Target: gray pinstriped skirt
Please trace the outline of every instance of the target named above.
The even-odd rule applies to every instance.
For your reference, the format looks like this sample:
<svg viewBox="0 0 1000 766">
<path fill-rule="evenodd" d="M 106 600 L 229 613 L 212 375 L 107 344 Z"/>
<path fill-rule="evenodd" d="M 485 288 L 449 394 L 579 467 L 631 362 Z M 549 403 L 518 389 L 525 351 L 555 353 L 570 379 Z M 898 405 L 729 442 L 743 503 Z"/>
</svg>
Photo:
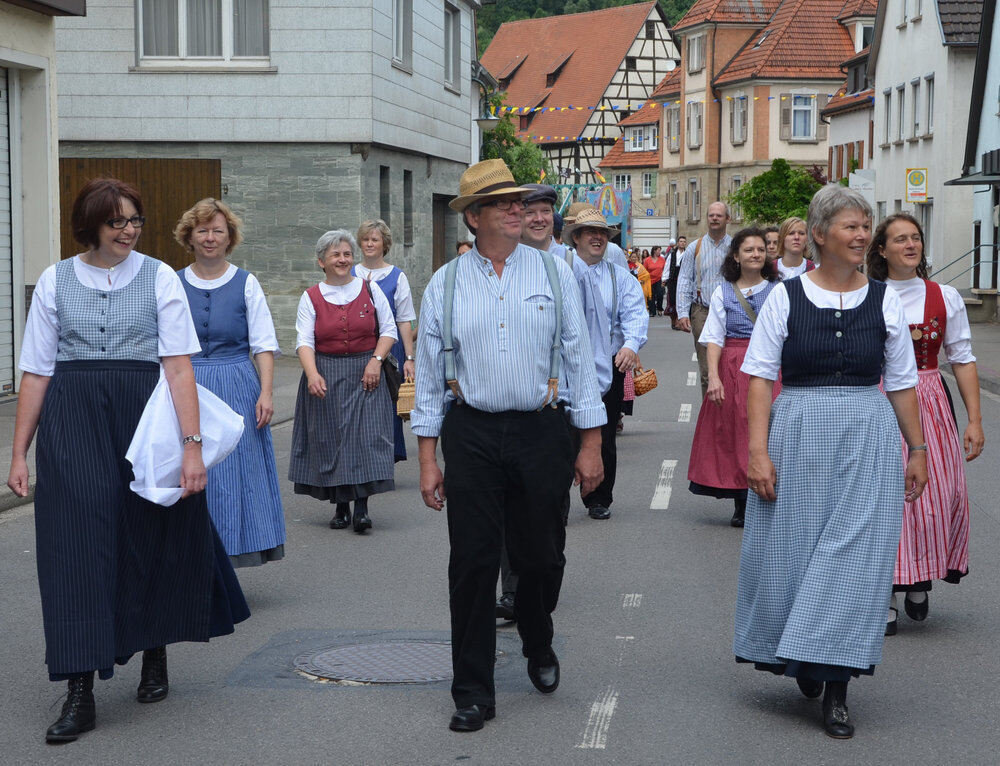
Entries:
<svg viewBox="0 0 1000 766">
<path fill-rule="evenodd" d="M 878 387 L 785 387 L 772 406 L 768 450 L 777 472 L 777 500 L 771 504 L 750 493 L 742 544 L 736 612 L 734 652 L 738 658 L 777 665 L 786 659 L 866 670 L 880 663 L 886 614 L 901 526 L 904 491 L 898 425 L 889 401 Z"/>
<path fill-rule="evenodd" d="M 327 385 L 327 395 L 321 399 L 309 394 L 305 373 L 301 377 L 297 397 L 288 478 L 295 484 L 294 492 L 333 502 L 347 502 L 394 489 L 393 418 L 394 413 L 391 399 L 383 377 L 374 391 L 366 392 L 360 385 L 364 368 L 371 356 L 371 352 L 348 355 L 331 355 L 316 352 L 316 364 Z"/>
</svg>

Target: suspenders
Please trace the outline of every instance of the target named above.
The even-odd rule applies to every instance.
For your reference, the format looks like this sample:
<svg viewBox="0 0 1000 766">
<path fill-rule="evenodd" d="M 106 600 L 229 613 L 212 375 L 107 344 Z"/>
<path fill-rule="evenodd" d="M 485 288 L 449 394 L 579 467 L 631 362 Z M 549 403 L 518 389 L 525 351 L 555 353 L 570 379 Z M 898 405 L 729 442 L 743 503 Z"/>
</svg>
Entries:
<svg viewBox="0 0 1000 766">
<path fill-rule="evenodd" d="M 454 297 L 458 263 L 458 257 L 446 266 L 443 301 L 442 334 L 446 382 L 457 400 L 464 400 L 457 378 L 457 369 L 454 350 L 453 321 Z M 562 298 L 561 285 L 556 270 L 554 258 L 549 254 L 538 251 L 545 269 L 555 306 L 555 330 L 551 353 L 547 394 L 543 407 L 547 405 L 556 406 L 558 395 L 558 386 L 561 356 Z"/>
</svg>

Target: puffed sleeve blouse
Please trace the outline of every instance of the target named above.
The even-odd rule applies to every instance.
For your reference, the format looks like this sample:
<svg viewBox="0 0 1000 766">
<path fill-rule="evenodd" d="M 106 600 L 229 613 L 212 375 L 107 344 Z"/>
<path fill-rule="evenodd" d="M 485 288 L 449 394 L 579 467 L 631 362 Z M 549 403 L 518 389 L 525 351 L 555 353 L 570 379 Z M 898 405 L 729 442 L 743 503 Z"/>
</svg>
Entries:
<svg viewBox="0 0 1000 766">
<path fill-rule="evenodd" d="M 315 349 L 315 332 L 316 312 L 307 291 L 302 294 L 298 305 L 296 321 L 297 340 L 296 349 L 305 346 Z M 379 337 L 390 337 L 398 341 L 398 331 L 395 323 L 395 319 L 388 301 L 376 282 L 370 282 L 372 297 L 377 316 Z M 319 283 L 320 293 L 327 302 L 334 305 L 344 305 L 357 298 L 364 284 L 364 280 L 355 276 L 350 282 L 344 285 L 330 285 L 324 282 Z"/>
</svg>

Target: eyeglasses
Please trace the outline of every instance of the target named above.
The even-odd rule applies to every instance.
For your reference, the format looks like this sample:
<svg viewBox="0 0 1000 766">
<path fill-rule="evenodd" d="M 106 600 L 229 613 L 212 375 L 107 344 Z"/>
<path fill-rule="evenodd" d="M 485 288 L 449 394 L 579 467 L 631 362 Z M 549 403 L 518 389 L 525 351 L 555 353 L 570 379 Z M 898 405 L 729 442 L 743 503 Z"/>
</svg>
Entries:
<svg viewBox="0 0 1000 766">
<path fill-rule="evenodd" d="M 110 227 L 117 230 L 123 230 L 130 222 L 135 229 L 142 228 L 146 221 L 146 217 L 137 215 L 130 218 L 120 217 L 113 218 L 104 222 Z"/>
<path fill-rule="evenodd" d="M 525 203 L 520 199 L 502 199 L 493 202 L 483 203 L 486 206 L 492 206 L 502 212 L 507 212 L 516 204 L 520 210 L 525 210 Z"/>
</svg>

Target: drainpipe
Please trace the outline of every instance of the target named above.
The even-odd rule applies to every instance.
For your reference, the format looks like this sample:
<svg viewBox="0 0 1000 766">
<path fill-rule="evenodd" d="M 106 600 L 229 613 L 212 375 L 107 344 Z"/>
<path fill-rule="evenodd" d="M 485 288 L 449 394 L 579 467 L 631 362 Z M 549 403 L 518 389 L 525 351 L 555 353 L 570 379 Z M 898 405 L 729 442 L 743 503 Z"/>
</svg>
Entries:
<svg viewBox="0 0 1000 766">
<path fill-rule="evenodd" d="M 721 200 L 721 150 L 723 133 L 722 128 L 722 103 L 718 90 L 713 84 L 709 83 L 713 95 L 718 103 L 717 118 L 717 179 L 715 201 Z M 713 81 L 715 74 L 715 46 L 718 23 L 713 21 L 712 52 L 712 65 Z"/>
</svg>

